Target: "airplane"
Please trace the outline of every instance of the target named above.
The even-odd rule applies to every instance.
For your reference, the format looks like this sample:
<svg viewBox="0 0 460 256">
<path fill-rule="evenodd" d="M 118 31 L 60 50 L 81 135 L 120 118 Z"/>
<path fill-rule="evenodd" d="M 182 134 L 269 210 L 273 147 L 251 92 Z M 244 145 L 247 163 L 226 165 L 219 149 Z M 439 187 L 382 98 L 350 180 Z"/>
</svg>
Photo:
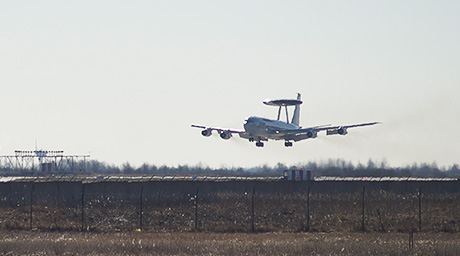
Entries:
<svg viewBox="0 0 460 256">
<path fill-rule="evenodd" d="M 317 137 L 318 132 L 322 131 L 326 131 L 326 135 L 344 135 L 348 134 L 348 129 L 350 128 L 368 126 L 379 124 L 379 122 L 374 122 L 357 124 L 340 126 L 323 125 L 303 128 L 299 125 L 300 121 L 300 106 L 303 102 L 301 100 L 301 95 L 299 92 L 296 99 L 265 100 L 263 103 L 270 106 L 275 106 L 279 107 L 277 120 L 273 120 L 265 118 L 253 116 L 250 117 L 244 121 L 244 130 L 222 128 L 216 127 L 211 127 L 193 124 L 191 126 L 195 128 L 199 128 L 203 129 L 201 133 L 203 136 L 208 137 L 212 135 L 212 131 L 216 131 L 222 139 L 227 140 L 231 138 L 233 134 L 237 134 L 242 138 L 247 139 L 251 142 L 257 142 L 254 144 L 258 147 L 263 147 L 264 145 L 263 141 L 274 140 L 285 140 L 285 147 L 293 147 L 293 141 L 296 142 Z M 288 106 L 295 106 L 294 112 L 291 122 L 289 119 L 288 110 Z M 282 109 L 284 106 L 286 113 L 286 122 L 280 120 Z"/>
</svg>

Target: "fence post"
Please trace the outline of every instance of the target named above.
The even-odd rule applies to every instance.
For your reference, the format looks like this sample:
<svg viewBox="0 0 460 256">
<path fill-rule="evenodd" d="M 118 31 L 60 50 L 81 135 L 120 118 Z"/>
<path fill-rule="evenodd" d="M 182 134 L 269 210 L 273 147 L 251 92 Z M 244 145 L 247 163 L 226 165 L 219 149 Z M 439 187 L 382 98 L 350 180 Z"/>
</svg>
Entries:
<svg viewBox="0 0 460 256">
<path fill-rule="evenodd" d="M 11 189 L 11 183 L 9 183 L 8 186 L 8 195 L 7 193 L 8 197 L 7 195 L 8 201 L 8 206 L 12 206 L 12 198 L 11 194 L 12 196 Z"/>
<path fill-rule="evenodd" d="M 32 185 L 30 195 L 30 214 L 29 216 L 30 220 L 29 227 L 31 231 L 33 227 L 33 199 L 34 187 L 34 183 L 32 183 Z"/>
<path fill-rule="evenodd" d="M 255 208 L 254 210 L 255 206 L 255 185 L 253 188 L 252 194 L 252 198 L 251 215 L 251 232 L 255 233 Z"/>
<path fill-rule="evenodd" d="M 199 230 L 198 229 L 198 209 L 199 203 L 198 205 L 199 195 L 199 187 L 197 187 L 195 197 L 195 231 Z"/>
<path fill-rule="evenodd" d="M 143 189 L 144 189 L 142 185 L 140 193 L 139 210 L 139 231 L 142 231 L 143 225 Z"/>
<path fill-rule="evenodd" d="M 85 224 L 85 211 L 84 213 L 85 203 L 84 199 L 85 193 L 85 186 L 82 182 L 81 189 L 81 230 L 83 231 L 85 227 L 84 222 Z"/>
<path fill-rule="evenodd" d="M 361 212 L 362 218 L 361 222 L 362 232 L 366 231 L 365 230 L 365 186 L 363 186 L 362 195 L 362 214 Z"/>
<path fill-rule="evenodd" d="M 307 196 L 307 214 L 306 218 L 307 222 L 306 229 L 307 232 L 310 231 L 310 186 L 308 187 Z"/>
<path fill-rule="evenodd" d="M 422 187 L 420 187 L 418 191 L 418 214 L 419 224 L 418 222 L 419 226 L 419 232 L 423 231 L 422 230 L 422 200 L 421 202 L 422 194 Z"/>
<path fill-rule="evenodd" d="M 409 249 L 411 252 L 412 254 L 414 247 L 414 242 L 413 231 L 410 231 L 409 234 Z"/>
</svg>

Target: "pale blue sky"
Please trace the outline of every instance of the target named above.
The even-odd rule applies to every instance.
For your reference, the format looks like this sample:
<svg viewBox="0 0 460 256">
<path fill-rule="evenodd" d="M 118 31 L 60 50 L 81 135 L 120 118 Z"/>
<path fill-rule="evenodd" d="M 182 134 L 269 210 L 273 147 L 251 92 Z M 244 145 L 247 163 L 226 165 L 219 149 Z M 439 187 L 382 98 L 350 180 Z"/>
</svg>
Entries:
<svg viewBox="0 0 460 256">
<path fill-rule="evenodd" d="M 32 150 L 37 139 L 40 149 L 63 150 L 70 154 L 91 154 L 93 159 L 119 164 L 126 162 L 139 165 L 145 162 L 158 165 L 201 164 L 217 167 L 249 167 L 280 162 L 288 165 L 335 158 L 364 163 L 371 159 L 397 166 L 424 162 L 447 166 L 460 162 L 460 74 L 460 2 L 455 1 L 28 1 L 5 1 L 0 4 L 0 76 L 1 96 L 0 155 L 10 155 L 15 149 Z M 244 118 L 253 115 L 275 118 L 277 109 L 262 105 L 265 98 L 292 98 L 298 91 L 303 97 L 301 124 L 305 127 L 324 124 L 336 125 L 375 121 L 384 122 L 379 126 L 351 129 L 348 136 L 326 136 L 320 133 L 317 139 L 295 143 L 293 148 L 285 148 L 282 142 L 269 142 L 261 149 L 240 138 L 224 141 L 217 137 L 205 138 L 200 135 L 200 130 L 189 128 L 192 123 L 241 129 Z"/>
</svg>

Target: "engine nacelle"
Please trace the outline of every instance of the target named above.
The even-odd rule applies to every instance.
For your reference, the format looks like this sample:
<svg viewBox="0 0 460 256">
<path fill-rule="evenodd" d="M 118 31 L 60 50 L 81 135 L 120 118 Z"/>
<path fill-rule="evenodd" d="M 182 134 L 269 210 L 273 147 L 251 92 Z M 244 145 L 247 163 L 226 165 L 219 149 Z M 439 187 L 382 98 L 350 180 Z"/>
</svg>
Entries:
<svg viewBox="0 0 460 256">
<path fill-rule="evenodd" d="M 310 130 L 306 132 L 301 134 L 285 138 L 286 139 L 290 140 L 294 140 L 295 142 L 307 139 L 316 138 L 317 136 L 317 132 L 313 130 Z"/>
<path fill-rule="evenodd" d="M 340 127 L 340 128 L 332 130 L 327 130 L 327 135 L 336 135 L 334 134 L 344 135 L 348 134 L 347 128 L 343 127 Z"/>
<path fill-rule="evenodd" d="M 307 138 L 316 138 L 317 136 L 317 132 L 313 131 L 308 131 L 306 134 Z"/>
<path fill-rule="evenodd" d="M 229 132 L 227 131 L 223 131 L 220 133 L 220 137 L 225 140 L 227 140 L 231 138 L 232 136 L 233 135 Z"/>
<path fill-rule="evenodd" d="M 338 129 L 338 134 L 343 135 L 349 134 L 348 133 L 347 128 L 342 127 Z"/>
<path fill-rule="evenodd" d="M 206 137 L 207 137 L 211 136 L 212 132 L 212 130 L 210 129 L 206 129 L 202 131 L 201 134 Z"/>
</svg>

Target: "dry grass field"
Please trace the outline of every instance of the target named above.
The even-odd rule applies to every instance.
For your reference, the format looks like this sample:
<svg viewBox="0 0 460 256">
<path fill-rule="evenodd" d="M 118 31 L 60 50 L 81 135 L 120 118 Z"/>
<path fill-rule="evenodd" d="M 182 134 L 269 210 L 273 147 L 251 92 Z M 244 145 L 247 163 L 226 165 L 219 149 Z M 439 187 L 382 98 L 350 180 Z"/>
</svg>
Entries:
<svg viewBox="0 0 460 256">
<path fill-rule="evenodd" d="M 304 233 L 260 233 L 256 234 L 240 233 L 213 233 L 191 232 L 184 233 L 176 232 L 160 233 L 126 232 L 101 233 L 95 232 L 52 232 L 30 231 L 2 231 L 0 235 L 0 255 L 7 255 L 460 255 L 460 234 L 442 233 L 415 233 L 413 250 L 409 248 L 409 235 L 405 233 L 386 233 L 336 232 L 326 233 L 322 232 Z"/>
<path fill-rule="evenodd" d="M 307 193 L 243 193 L 229 192 L 201 193 L 198 198 L 193 194 L 159 193 L 141 200 L 137 194 L 115 193 L 86 193 L 83 203 L 77 199 L 70 203 L 54 202 L 43 197 L 37 191 L 32 200 L 23 198 L 16 201 L 5 195 L 0 206 L 0 255 L 460 255 L 460 194 L 456 193 L 395 193 L 381 190 L 351 193 L 311 193 L 309 197 Z M 409 232 L 413 232 L 413 249 L 409 246 Z"/>
<path fill-rule="evenodd" d="M 0 205 L 0 230 L 26 230 L 35 229 L 57 231 L 130 232 L 141 227 L 144 232 L 189 232 L 194 231 L 213 232 L 299 232 L 307 230 L 317 232 L 355 232 L 362 231 L 363 218 L 362 197 L 361 193 L 327 194 L 311 194 L 309 202 L 309 227 L 307 217 L 307 204 L 306 195 L 301 193 L 279 194 L 256 194 L 254 198 L 254 209 L 252 203 L 252 195 L 226 192 L 201 196 L 197 206 L 193 196 L 179 198 L 165 197 L 160 200 L 143 202 L 141 217 L 139 201 L 134 199 L 129 201 L 118 200 L 114 197 L 88 199 L 83 208 L 78 204 L 71 205 L 41 204 L 36 203 L 32 208 L 26 202 L 18 205 Z M 364 202 L 364 232 L 392 232 L 407 233 L 411 231 L 420 231 L 420 223 L 424 232 L 443 232 L 456 233 L 460 231 L 460 194 L 429 194 L 423 195 L 420 206 L 417 194 L 400 194 L 382 192 L 366 194 Z"/>
</svg>

